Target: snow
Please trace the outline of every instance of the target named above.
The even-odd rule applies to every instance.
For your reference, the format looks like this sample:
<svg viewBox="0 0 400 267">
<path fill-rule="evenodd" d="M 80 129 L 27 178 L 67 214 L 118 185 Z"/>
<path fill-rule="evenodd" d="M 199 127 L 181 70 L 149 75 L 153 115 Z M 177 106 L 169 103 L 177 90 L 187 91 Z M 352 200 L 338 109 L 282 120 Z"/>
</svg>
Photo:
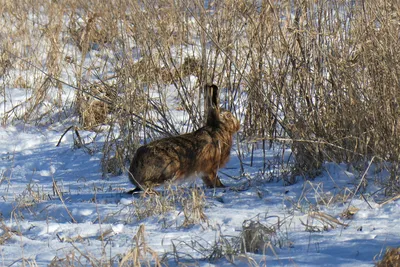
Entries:
<svg viewBox="0 0 400 267">
<path fill-rule="evenodd" d="M 200 180 L 190 181 L 178 186 L 174 192 L 169 189 L 157 196 L 127 195 L 126 191 L 132 188 L 126 172 L 118 176 L 102 177 L 101 168 L 103 136 L 99 133 L 80 130 L 81 137 L 91 149 L 91 153 L 75 146 L 72 131 L 68 132 L 56 146 L 64 132 L 77 118 L 67 118 L 76 93 L 73 87 L 64 86 L 60 97 L 58 88 L 49 88 L 37 111 L 53 114 L 55 109 L 63 120 L 44 119 L 38 123 L 30 124 L 24 120 L 24 115 L 32 106 L 33 88 L 40 86 L 41 72 L 31 65 L 10 70 L 10 80 L 21 80 L 21 88 L 8 88 L 7 76 L 0 77 L 5 86 L 1 89 L 0 111 L 1 124 L 0 129 L 0 266 L 119 266 L 125 257 L 140 245 L 141 260 L 144 266 L 154 266 L 154 255 L 167 266 L 373 266 L 382 256 L 388 246 L 400 247 L 400 198 L 387 202 L 382 187 L 383 182 L 390 175 L 379 164 L 355 166 L 326 162 L 319 177 L 307 181 L 299 177 L 293 185 L 285 184 L 285 163 L 289 160 L 290 150 L 277 144 L 267 152 L 268 168 L 263 172 L 263 153 L 257 146 L 253 157 L 246 150 L 246 144 L 240 143 L 244 172 L 242 176 L 236 143 L 232 151 L 231 160 L 219 174 L 227 189 L 204 189 Z M 79 84 L 88 85 L 93 81 L 92 72 L 102 78 L 113 75 L 110 65 L 118 66 L 120 57 L 132 57 L 136 63 L 144 51 L 135 46 L 135 38 L 127 36 L 125 41 L 132 51 L 130 55 L 123 55 L 123 51 L 90 50 L 84 59 L 74 44 L 63 44 L 63 55 L 81 63 L 84 70 Z M 155 90 L 148 92 L 155 104 L 165 102 L 176 106 L 168 111 L 173 125 L 180 133 L 192 130 L 188 115 L 179 110 L 175 86 L 167 86 L 160 92 Z M 240 244 L 244 241 L 245 229 L 254 222 L 263 225 L 264 240 L 256 252 L 240 252 Z M 190 205 L 191 196 L 198 186 L 205 193 L 204 220 L 187 219 L 184 204 Z M 170 55 L 178 66 L 186 56 L 198 58 L 201 53 L 198 37 L 193 37 L 198 44 L 170 48 Z M 61 80 L 72 85 L 77 84 L 78 65 L 66 63 L 60 75 Z M 35 49 L 24 53 L 38 55 L 38 60 L 45 65 L 45 56 L 49 47 L 44 38 L 37 36 L 31 40 L 39 39 Z M 242 114 L 247 100 L 244 94 L 233 107 L 235 114 Z M 189 89 L 197 85 L 197 77 L 189 76 L 184 79 Z M 45 15 L 38 18 L 31 18 L 31 22 L 43 20 L 41 24 L 49 23 Z M 64 107 L 54 108 L 54 99 L 60 99 Z M 208 52 L 211 58 L 216 58 L 213 49 L 209 47 Z M 241 56 L 239 51 L 231 51 L 233 58 Z M 144 247 L 140 231 L 144 225 Z M 165 209 L 162 213 L 155 211 L 161 207 Z M 196 24 L 193 18 L 188 23 Z M 158 116 L 149 111 L 150 116 Z"/>
<path fill-rule="evenodd" d="M 47 266 L 53 261 L 70 259 L 85 265 L 94 265 L 87 259 L 92 259 L 115 266 L 135 245 L 135 238 L 141 224 L 145 226 L 145 238 L 147 246 L 161 258 L 166 255 L 165 261 L 171 266 L 178 265 L 177 261 L 204 266 L 232 266 L 231 260 L 238 266 L 373 266 L 388 246 L 400 246 L 400 201 L 396 200 L 379 206 L 381 200 L 376 193 L 377 186 L 373 183 L 379 175 L 385 176 L 372 167 L 366 177 L 369 186 L 354 195 L 362 174 L 343 164 L 325 163 L 323 174 L 311 181 L 300 179 L 293 185 L 285 186 L 281 178 L 270 181 L 259 173 L 262 166 L 262 152 L 257 150 L 254 159 L 254 167 L 249 167 L 250 156 L 244 157 L 246 177 L 239 180 L 232 179 L 221 173 L 222 181 L 230 187 L 225 189 L 205 190 L 206 200 L 205 211 L 206 221 L 183 227 L 184 215 L 180 205 L 160 215 L 153 215 L 139 219 L 135 215 L 135 204 L 150 203 L 151 196 L 143 198 L 124 194 L 124 190 L 131 188 L 126 173 L 116 177 L 103 178 L 101 172 L 101 148 L 91 155 L 73 146 L 71 134 L 67 133 L 59 147 L 55 147 L 63 131 L 36 126 L 19 125 L 0 127 L 0 243 L 0 266 L 19 265 L 23 263 L 35 262 L 39 266 Z M 271 234 L 270 241 L 261 252 L 219 257 L 215 254 L 215 247 L 239 243 L 234 241 L 242 232 L 245 221 L 257 221 L 268 227 L 273 227 L 275 232 Z M 234 150 L 231 160 L 222 172 L 238 178 L 240 163 Z M 357 209 L 352 218 L 340 218 L 341 214 L 350 207 Z M 335 220 L 325 221 L 319 214 L 330 216 Z M 192 183 L 181 185 L 187 193 Z M 269 156 L 273 159 L 278 151 L 270 150 Z M 91 136 L 88 131 L 82 136 Z M 153 260 L 148 253 L 148 262 Z M 56 193 L 55 183 L 60 193 Z"/>
</svg>

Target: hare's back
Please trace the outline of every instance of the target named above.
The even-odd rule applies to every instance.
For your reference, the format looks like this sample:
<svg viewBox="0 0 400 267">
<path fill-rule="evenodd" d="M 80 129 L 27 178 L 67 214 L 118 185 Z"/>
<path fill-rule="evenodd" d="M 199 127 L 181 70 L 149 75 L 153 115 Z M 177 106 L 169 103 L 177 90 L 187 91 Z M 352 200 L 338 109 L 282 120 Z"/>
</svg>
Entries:
<svg viewBox="0 0 400 267">
<path fill-rule="evenodd" d="M 153 183 L 161 183 L 167 180 L 175 179 L 179 179 L 190 176 L 196 171 L 196 158 L 202 147 L 206 141 L 200 141 L 191 134 L 168 138 L 166 138 L 155 141 L 141 147 L 137 150 L 132 162 L 130 171 L 134 177 L 138 177 L 139 182 L 146 183 L 146 181 L 150 181 Z"/>
<path fill-rule="evenodd" d="M 179 162 L 175 159 L 177 158 L 170 155 L 163 150 L 153 146 L 146 145 L 141 147 L 137 150 L 130 167 L 130 171 L 135 178 L 136 178 L 138 182 L 145 185 L 150 184 L 159 184 L 164 182 L 167 180 L 172 179 L 179 167 Z"/>
</svg>

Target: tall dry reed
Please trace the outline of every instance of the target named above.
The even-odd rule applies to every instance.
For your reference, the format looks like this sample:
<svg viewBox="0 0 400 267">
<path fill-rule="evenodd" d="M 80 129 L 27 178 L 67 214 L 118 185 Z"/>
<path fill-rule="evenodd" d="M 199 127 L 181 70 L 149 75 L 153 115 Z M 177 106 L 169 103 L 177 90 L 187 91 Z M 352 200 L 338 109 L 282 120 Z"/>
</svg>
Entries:
<svg viewBox="0 0 400 267">
<path fill-rule="evenodd" d="M 61 97 L 61 92 L 69 83 L 76 91 L 72 112 L 79 116 L 82 128 L 93 129 L 103 124 L 110 125 L 108 139 L 104 147 L 105 163 L 114 157 L 121 169 L 133 153 L 140 139 L 151 139 L 158 136 L 190 131 L 202 124 L 202 110 L 200 90 L 205 83 L 212 82 L 224 87 L 222 104 L 242 119 L 242 139 L 248 142 L 248 147 L 259 145 L 266 151 L 273 141 L 286 142 L 290 144 L 296 160 L 290 181 L 294 182 L 296 176 L 314 177 L 325 161 L 346 162 L 356 164 L 375 158 L 390 163 L 391 179 L 390 193 L 398 193 L 400 152 L 399 125 L 399 60 L 400 4 L 395 1 L 254 1 L 225 0 L 221 1 L 151 0 L 134 1 L 70 0 L 60 1 L 2 0 L 0 9 L 2 16 L 0 20 L 0 76 L 2 101 L 6 101 L 6 88 L 24 88 L 30 92 L 24 109 L 14 108 L 2 111 L 3 123 L 9 123 L 12 117 L 43 121 L 46 116 L 67 109 Z M 178 123 L 174 115 L 176 110 L 184 111 L 187 121 Z M 177 98 L 171 99 L 171 90 Z"/>
</svg>

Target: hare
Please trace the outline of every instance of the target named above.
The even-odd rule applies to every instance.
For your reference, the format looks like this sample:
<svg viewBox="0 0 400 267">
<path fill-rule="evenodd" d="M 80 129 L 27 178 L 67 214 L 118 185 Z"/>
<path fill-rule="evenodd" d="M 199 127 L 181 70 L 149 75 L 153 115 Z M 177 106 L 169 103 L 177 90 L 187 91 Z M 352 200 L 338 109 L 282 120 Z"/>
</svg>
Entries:
<svg viewBox="0 0 400 267">
<path fill-rule="evenodd" d="M 205 85 L 205 99 L 206 125 L 193 132 L 172 137 L 169 137 L 154 141 L 139 148 L 136 152 L 131 163 L 129 171 L 129 179 L 137 187 L 132 191 L 137 191 L 144 190 L 163 183 L 168 180 L 178 180 L 194 176 L 200 176 L 207 187 L 224 187 L 217 175 L 217 171 L 227 163 L 232 145 L 232 136 L 240 129 L 239 121 L 228 111 L 220 111 L 219 104 L 218 87 L 215 85 Z"/>
</svg>

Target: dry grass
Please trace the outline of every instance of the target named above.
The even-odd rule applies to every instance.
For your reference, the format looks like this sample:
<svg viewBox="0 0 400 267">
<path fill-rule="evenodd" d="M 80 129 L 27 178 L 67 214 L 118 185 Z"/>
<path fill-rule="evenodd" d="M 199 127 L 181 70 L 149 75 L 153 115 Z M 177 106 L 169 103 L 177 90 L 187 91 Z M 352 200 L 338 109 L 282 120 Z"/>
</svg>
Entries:
<svg viewBox="0 0 400 267">
<path fill-rule="evenodd" d="M 156 252 L 151 249 L 146 243 L 145 234 L 145 226 L 140 224 L 138 231 L 134 237 L 135 245 L 132 249 L 125 254 L 120 261 L 118 266 L 132 266 L 136 267 L 145 266 L 154 266 L 158 267 L 163 266 Z"/>
<path fill-rule="evenodd" d="M 6 242 L 14 235 L 19 235 L 21 234 L 12 229 L 6 225 L 5 224 L 3 220 L 1 218 L 0 225 L 1 223 L 0 228 L 2 231 L 1 235 L 0 236 L 0 245 L 5 245 Z"/>
<path fill-rule="evenodd" d="M 399 267 L 400 265 L 400 248 L 388 248 L 385 253 L 381 261 L 380 261 L 375 265 L 378 267 Z"/>
<path fill-rule="evenodd" d="M 24 88 L 28 92 L 25 105 L 15 104 L 3 110 L 2 124 L 9 123 L 13 118 L 46 123 L 62 118 L 69 109 L 62 100 L 61 95 L 65 82 L 75 88 L 74 110 L 79 117 L 81 128 L 100 130 L 103 124 L 109 125 L 110 133 L 104 148 L 104 162 L 118 154 L 117 160 L 121 166 L 133 154 L 139 139 L 190 131 L 202 124 L 200 89 L 205 82 L 214 82 L 224 88 L 224 105 L 243 119 L 242 138 L 249 141 L 260 140 L 265 151 L 274 141 L 283 138 L 289 141 L 296 159 L 292 174 L 315 177 L 324 160 L 355 163 L 373 158 L 394 163 L 389 167 L 392 176 L 386 193 L 397 194 L 399 151 L 398 100 L 399 47 L 397 35 L 400 25 L 396 22 L 400 12 L 400 6 L 385 1 L 345 2 L 284 1 L 274 2 L 241 1 L 235 0 L 211 1 L 207 7 L 198 2 L 158 0 L 137 2 L 92 0 L 84 2 L 75 0 L 61 1 L 16 1 L 3 0 L 0 36 L 7 36 L 0 42 L 0 75 L 2 101 L 7 101 L 6 88 Z M 175 109 L 183 110 L 189 119 L 188 124 L 179 126 L 173 123 L 172 111 L 167 99 L 167 85 L 175 89 L 177 97 Z M 150 87 L 158 94 L 157 98 L 146 89 Z M 119 134 L 115 137 L 114 129 L 119 129 Z"/>
<path fill-rule="evenodd" d="M 162 223 L 163 221 L 163 227 L 169 227 L 174 224 L 178 227 L 189 227 L 196 224 L 209 223 L 205 213 L 206 205 L 206 198 L 204 192 L 198 188 L 190 188 L 189 190 L 169 185 L 168 185 L 163 193 L 157 192 L 150 190 L 144 192 L 140 198 L 132 202 L 133 207 L 132 208 L 133 218 L 135 218 L 139 221 L 152 216 L 159 216 Z M 177 221 L 168 222 L 163 219 L 165 215 L 176 210 L 182 217 L 177 216 Z"/>
<path fill-rule="evenodd" d="M 136 267 L 145 266 L 164 266 L 157 253 L 149 247 L 146 241 L 146 236 L 145 227 L 142 223 L 138 228 L 137 233 L 134 235 L 133 240 L 132 248 L 127 250 L 124 254 L 117 254 L 112 257 L 107 254 L 105 249 L 103 248 L 101 257 L 95 255 L 81 248 L 76 244 L 83 242 L 83 238 L 79 236 L 74 240 L 64 240 L 61 242 L 68 242 L 72 248 L 62 257 L 54 257 L 48 266 L 63 266 L 67 267 L 72 266 L 89 266 L 98 267 L 121 266 L 119 267 L 128 266 L 132 266 Z M 103 240 L 104 236 L 110 232 L 107 231 L 100 236 L 99 239 Z"/>
<path fill-rule="evenodd" d="M 217 262 L 222 258 L 224 258 L 234 265 L 241 264 L 248 266 L 258 266 L 261 264 L 255 261 L 250 253 L 265 255 L 274 254 L 278 259 L 278 255 L 275 252 L 275 248 L 284 248 L 291 247 L 293 243 L 289 240 L 281 227 L 285 225 L 285 221 L 276 216 L 267 216 L 267 214 L 260 214 L 255 217 L 244 221 L 239 236 L 225 236 L 217 226 L 214 240 L 208 239 L 207 240 L 200 236 L 193 238 L 190 242 L 178 240 L 172 240 L 173 252 L 165 254 L 166 258 L 173 258 L 177 264 L 187 261 L 195 261 L 199 259 L 207 260 L 212 263 Z"/>
<path fill-rule="evenodd" d="M 188 196 L 181 196 L 180 199 L 182 206 L 184 218 L 184 222 L 182 224 L 183 227 L 187 227 L 192 225 L 199 224 L 205 222 L 209 222 L 205 213 L 206 199 L 204 192 L 200 189 L 196 188 L 192 188 L 189 192 Z"/>
</svg>

